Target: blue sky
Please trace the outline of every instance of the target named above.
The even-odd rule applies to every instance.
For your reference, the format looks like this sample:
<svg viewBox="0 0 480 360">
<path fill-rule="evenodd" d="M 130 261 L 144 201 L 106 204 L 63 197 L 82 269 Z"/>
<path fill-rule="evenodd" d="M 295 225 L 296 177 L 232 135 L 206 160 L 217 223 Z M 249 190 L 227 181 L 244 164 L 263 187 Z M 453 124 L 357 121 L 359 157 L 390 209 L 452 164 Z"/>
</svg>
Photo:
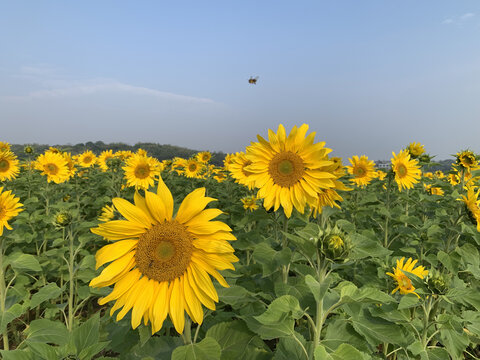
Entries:
<svg viewBox="0 0 480 360">
<path fill-rule="evenodd" d="M 368 155 L 371 159 L 387 159 L 413 141 L 422 142 L 429 153 L 441 160 L 466 147 L 480 153 L 480 0 L 416 0 L 388 1 L 384 0 L 250 1 L 24 1 L 0 3 L 0 140 L 15 143 L 75 143 L 101 140 L 107 142 L 153 142 L 183 146 L 195 149 L 230 152 L 241 151 L 259 134 L 266 136 L 268 128 L 276 129 L 280 122 L 288 129 L 305 122 L 336 156 Z M 247 84 L 249 76 L 260 76 L 257 85 Z"/>
</svg>

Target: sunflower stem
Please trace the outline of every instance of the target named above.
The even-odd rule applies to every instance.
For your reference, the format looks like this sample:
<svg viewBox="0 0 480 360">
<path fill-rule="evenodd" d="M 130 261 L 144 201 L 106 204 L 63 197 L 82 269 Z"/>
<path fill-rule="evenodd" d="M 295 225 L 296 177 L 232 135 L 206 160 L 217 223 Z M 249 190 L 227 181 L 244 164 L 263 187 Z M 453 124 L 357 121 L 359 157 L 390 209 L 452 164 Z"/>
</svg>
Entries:
<svg viewBox="0 0 480 360">
<path fill-rule="evenodd" d="M 389 176 L 387 177 L 386 194 L 386 205 L 387 213 L 385 216 L 384 236 L 384 247 L 388 249 L 388 227 L 389 219 L 388 215 L 390 207 L 390 193 L 391 177 Z"/>
<path fill-rule="evenodd" d="M 185 317 L 185 323 L 184 330 L 181 336 L 183 340 L 185 345 L 192 344 L 191 329 L 191 320 L 187 317 Z"/>
<path fill-rule="evenodd" d="M 5 274 L 3 262 L 3 239 L 4 238 L 0 237 L 0 310 L 3 319 L 5 312 L 6 289 L 5 280 Z M 9 350 L 8 327 L 6 327 L 2 334 L 4 347 L 4 350 Z"/>
<path fill-rule="evenodd" d="M 288 240 L 286 234 L 288 230 L 288 218 L 285 216 L 283 223 L 283 231 L 284 233 L 282 243 L 282 250 L 286 248 Z M 286 265 L 282 265 L 282 279 L 284 284 L 288 284 L 288 276 L 290 265 L 290 264 Z"/>
<path fill-rule="evenodd" d="M 69 285 L 68 308 L 68 315 L 67 328 L 69 331 L 73 331 L 74 310 L 73 305 L 74 307 L 74 278 L 75 274 L 74 265 L 75 258 L 74 247 L 74 241 L 73 232 L 70 224 L 67 237 L 69 238 L 69 260 L 68 264 L 69 274 Z M 63 229 L 63 236 L 65 242 L 65 229 Z"/>
</svg>

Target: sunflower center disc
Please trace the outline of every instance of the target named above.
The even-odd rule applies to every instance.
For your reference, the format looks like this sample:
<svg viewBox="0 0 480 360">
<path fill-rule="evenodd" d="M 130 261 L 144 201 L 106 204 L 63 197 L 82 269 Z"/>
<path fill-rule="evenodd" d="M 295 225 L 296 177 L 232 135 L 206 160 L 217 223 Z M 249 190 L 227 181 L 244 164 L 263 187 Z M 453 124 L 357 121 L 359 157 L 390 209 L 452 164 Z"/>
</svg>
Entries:
<svg viewBox="0 0 480 360">
<path fill-rule="evenodd" d="M 189 171 L 193 172 L 196 171 L 197 167 L 195 164 L 190 164 L 189 167 Z"/>
<path fill-rule="evenodd" d="M 401 289 L 408 291 L 413 290 L 411 281 L 406 275 L 402 274 L 399 275 L 398 283 Z"/>
<path fill-rule="evenodd" d="M 269 173 L 272 178 L 274 183 L 282 187 L 289 187 L 295 185 L 303 176 L 304 172 L 304 164 L 302 158 L 296 154 L 292 152 L 288 151 L 279 153 L 272 158 L 269 165 Z"/>
<path fill-rule="evenodd" d="M 7 171 L 8 170 L 10 166 L 9 167 L 9 162 L 6 160 L 1 160 L 0 163 L 0 171 L 3 172 Z"/>
<path fill-rule="evenodd" d="M 353 172 L 356 177 L 362 177 L 366 174 L 366 170 L 362 167 L 357 166 L 355 167 Z"/>
<path fill-rule="evenodd" d="M 468 156 L 466 156 L 463 158 L 463 162 L 465 163 L 465 165 L 469 166 L 467 165 L 472 165 L 473 163 L 472 159 Z"/>
<path fill-rule="evenodd" d="M 186 227 L 175 221 L 166 221 L 151 228 L 147 232 L 140 236 L 135 257 L 137 266 L 141 273 L 149 278 L 160 282 L 165 281 L 170 281 L 184 274 L 190 262 L 193 249 L 193 236 L 187 231 Z"/>
<path fill-rule="evenodd" d="M 58 168 L 55 164 L 51 164 L 51 163 L 46 165 L 46 168 L 50 174 L 54 175 L 57 174 L 58 170 Z"/>
<path fill-rule="evenodd" d="M 87 164 L 91 162 L 92 160 L 93 159 L 89 156 L 86 156 L 84 159 L 84 163 L 88 163 Z"/>
<path fill-rule="evenodd" d="M 140 165 L 135 168 L 135 177 L 141 179 L 147 178 L 150 172 L 148 167 L 144 165 Z"/>
<path fill-rule="evenodd" d="M 404 177 L 407 173 L 407 169 L 406 169 L 405 165 L 401 164 L 399 164 L 397 168 L 397 172 L 400 177 Z"/>
</svg>

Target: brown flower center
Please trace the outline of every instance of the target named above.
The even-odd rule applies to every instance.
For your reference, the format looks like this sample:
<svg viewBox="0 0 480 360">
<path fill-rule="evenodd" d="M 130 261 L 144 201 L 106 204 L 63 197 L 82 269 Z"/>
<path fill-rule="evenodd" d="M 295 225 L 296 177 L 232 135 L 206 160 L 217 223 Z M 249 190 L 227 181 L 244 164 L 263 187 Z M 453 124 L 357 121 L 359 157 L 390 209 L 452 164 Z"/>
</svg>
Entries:
<svg viewBox="0 0 480 360">
<path fill-rule="evenodd" d="M 6 159 L 2 159 L 1 161 L 0 159 L 0 172 L 4 172 L 8 171 L 8 170 L 10 167 L 10 163 Z"/>
<path fill-rule="evenodd" d="M 46 164 L 44 168 L 45 168 L 46 172 L 51 175 L 55 175 L 57 174 L 59 169 L 58 169 L 57 165 L 56 165 L 52 163 L 48 163 L 50 164 Z"/>
<path fill-rule="evenodd" d="M 407 169 L 405 165 L 404 164 L 400 164 L 398 165 L 397 166 L 396 171 L 399 177 L 403 177 L 407 175 Z"/>
<path fill-rule="evenodd" d="M 282 187 L 289 187 L 295 185 L 303 176 L 305 171 L 304 168 L 304 164 L 302 158 L 292 152 L 289 151 L 285 152 L 281 152 L 274 156 L 270 162 L 268 171 L 274 182 L 276 184 Z"/>
<path fill-rule="evenodd" d="M 367 173 L 366 169 L 362 166 L 361 166 L 358 165 L 353 168 L 353 173 L 355 177 L 360 178 L 365 177 Z"/>
<path fill-rule="evenodd" d="M 150 174 L 150 167 L 146 164 L 139 164 L 135 169 L 135 177 L 139 179 L 143 179 L 147 178 Z"/>
<path fill-rule="evenodd" d="M 194 172 L 197 170 L 197 165 L 194 163 L 190 163 L 188 167 L 189 171 Z"/>
<path fill-rule="evenodd" d="M 143 275 L 160 282 L 165 281 L 170 281 L 184 274 L 190 262 L 193 249 L 192 241 L 194 237 L 187 231 L 186 227 L 175 221 L 167 221 L 157 225 L 150 229 L 139 238 L 137 250 L 135 256 L 137 266 Z"/>
<path fill-rule="evenodd" d="M 397 279 L 400 289 L 406 292 L 409 292 L 414 290 L 413 286 L 410 279 L 404 274 L 399 274 Z"/>
</svg>

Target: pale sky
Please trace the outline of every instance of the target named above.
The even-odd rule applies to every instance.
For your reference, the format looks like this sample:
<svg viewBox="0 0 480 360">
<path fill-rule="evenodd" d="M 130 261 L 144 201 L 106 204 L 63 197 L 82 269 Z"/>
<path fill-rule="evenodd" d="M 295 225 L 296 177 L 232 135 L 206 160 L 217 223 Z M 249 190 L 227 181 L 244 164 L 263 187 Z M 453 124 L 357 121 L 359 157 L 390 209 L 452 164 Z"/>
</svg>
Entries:
<svg viewBox="0 0 480 360">
<path fill-rule="evenodd" d="M 428 153 L 442 159 L 467 148 L 480 153 L 480 0 L 414 0 L 392 1 L 379 0 L 245 1 L 91 1 L 19 1 L 0 1 L 0 141 L 19 143 L 73 144 L 90 141 L 137 143 L 146 142 L 184 146 L 192 149 L 229 152 L 242 151 L 259 134 L 266 137 L 269 128 L 276 130 L 282 122 L 288 131 L 295 125 L 307 124 L 336 156 L 366 155 L 375 160 L 387 159 L 413 141 L 424 144 Z M 249 76 L 259 76 L 257 85 L 248 84 Z"/>
</svg>

